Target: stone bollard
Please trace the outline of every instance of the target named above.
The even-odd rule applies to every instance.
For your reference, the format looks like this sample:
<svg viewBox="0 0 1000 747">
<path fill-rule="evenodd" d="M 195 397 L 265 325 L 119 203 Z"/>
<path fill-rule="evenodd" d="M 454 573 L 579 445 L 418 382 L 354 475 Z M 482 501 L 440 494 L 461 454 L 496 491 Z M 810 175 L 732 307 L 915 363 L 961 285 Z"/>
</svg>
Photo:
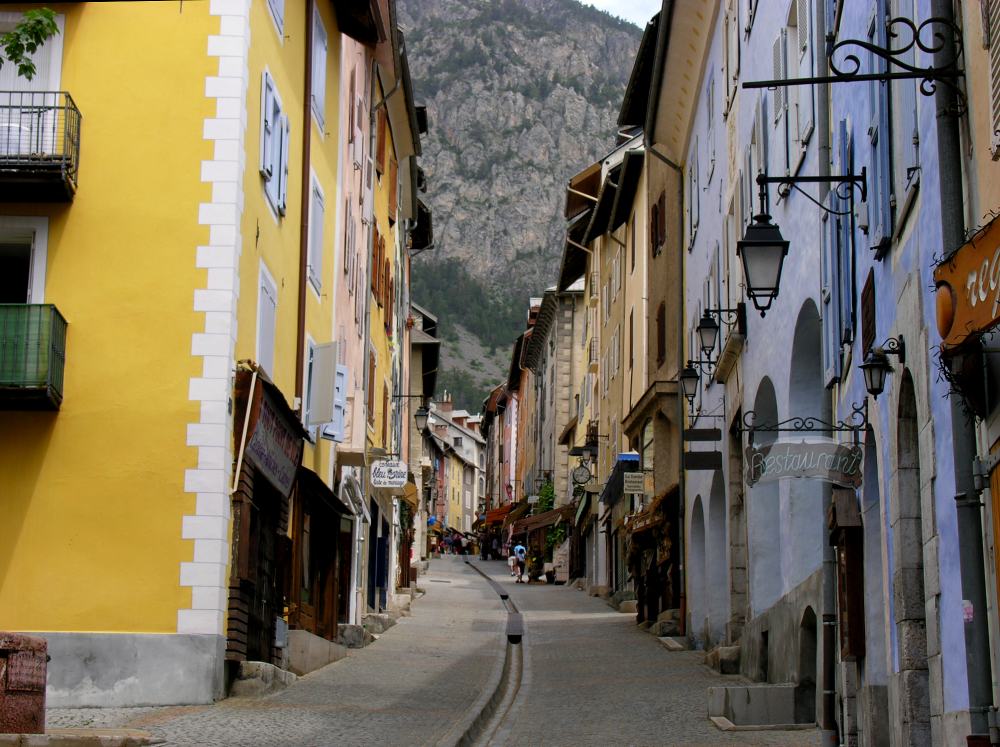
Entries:
<svg viewBox="0 0 1000 747">
<path fill-rule="evenodd" d="M 47 662 L 47 642 L 41 638 L 16 633 L 0 632 L 0 733 L 15 733 L 38 734 L 44 733 L 45 717 L 45 697 Z"/>
</svg>

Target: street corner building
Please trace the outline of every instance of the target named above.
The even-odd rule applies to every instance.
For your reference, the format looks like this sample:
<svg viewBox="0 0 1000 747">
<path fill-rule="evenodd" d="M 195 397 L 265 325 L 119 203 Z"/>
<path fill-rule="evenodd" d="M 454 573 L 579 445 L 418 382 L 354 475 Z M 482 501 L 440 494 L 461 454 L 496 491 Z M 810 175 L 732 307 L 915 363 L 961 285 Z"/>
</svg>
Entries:
<svg viewBox="0 0 1000 747">
<path fill-rule="evenodd" d="M 209 703 L 252 674 L 251 661 L 302 674 L 343 656 L 347 647 L 364 644 L 364 619 L 407 603 L 411 587 L 409 564 L 417 505 L 415 481 L 425 454 L 411 415 L 435 388 L 436 327 L 418 324 L 409 296 L 409 257 L 433 247 L 430 209 L 418 198 L 420 135 L 427 127 L 425 111 L 414 103 L 404 41 L 391 1 L 212 0 L 201 3 L 79 3 L 54 5 L 58 30 L 36 53 L 37 75 L 27 81 L 8 63 L 0 73 L 0 503 L 0 630 L 37 634 L 49 642 L 47 701 L 50 706 L 124 706 Z M 368 469 L 389 454 L 402 458 L 404 480 L 390 488 L 373 488 Z M 29 6 L 0 10 L 0 22 L 14 25 Z M 423 358 L 412 386 L 410 357 Z"/>
</svg>

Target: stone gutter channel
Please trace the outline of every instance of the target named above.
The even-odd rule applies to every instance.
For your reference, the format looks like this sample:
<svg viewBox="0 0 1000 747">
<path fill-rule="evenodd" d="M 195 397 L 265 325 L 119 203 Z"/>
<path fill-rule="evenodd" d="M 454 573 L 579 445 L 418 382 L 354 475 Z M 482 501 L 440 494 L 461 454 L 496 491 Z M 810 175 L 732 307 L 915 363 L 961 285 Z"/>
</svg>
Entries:
<svg viewBox="0 0 1000 747">
<path fill-rule="evenodd" d="M 438 742 L 439 747 L 469 747 L 487 745 L 498 732 L 510 709 L 520 689 L 523 670 L 522 643 L 524 632 L 523 617 L 503 586 L 470 561 L 466 560 L 465 564 L 482 576 L 498 595 L 507 613 L 507 617 L 504 634 L 506 638 L 502 657 L 498 657 L 497 664 L 481 696 L 469 710 L 464 718 Z"/>
</svg>

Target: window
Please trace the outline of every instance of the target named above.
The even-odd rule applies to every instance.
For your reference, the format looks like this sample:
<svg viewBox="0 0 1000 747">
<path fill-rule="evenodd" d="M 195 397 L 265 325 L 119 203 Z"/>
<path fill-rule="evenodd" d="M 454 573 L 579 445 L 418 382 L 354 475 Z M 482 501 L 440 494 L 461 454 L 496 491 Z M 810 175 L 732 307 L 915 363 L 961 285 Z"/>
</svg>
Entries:
<svg viewBox="0 0 1000 747">
<path fill-rule="evenodd" d="M 715 148 L 715 131 L 714 127 L 715 117 L 714 107 L 715 91 L 715 81 L 714 74 L 710 74 L 705 93 L 706 101 L 706 145 L 708 153 L 707 174 L 707 182 L 710 184 L 714 173 L 716 159 Z"/>
<path fill-rule="evenodd" d="M 616 252 L 613 262 L 612 269 L 612 273 L 615 297 L 617 298 L 617 296 L 621 289 L 622 276 L 621 267 L 621 251 L 619 248 Z"/>
<path fill-rule="evenodd" d="M 630 238 L 630 245 L 631 259 L 630 272 L 635 270 L 636 256 L 636 225 L 635 214 L 633 213 L 630 220 L 629 230 Z"/>
<path fill-rule="evenodd" d="M 257 345 L 256 356 L 259 366 L 270 375 L 274 376 L 274 353 L 277 297 L 277 286 L 262 262 L 260 269 L 259 282 L 257 332 Z"/>
<path fill-rule="evenodd" d="M 321 133 L 325 122 L 325 103 L 328 36 L 318 10 L 314 13 L 314 29 L 312 58 L 311 99 L 312 110 L 320 129 Z M 349 131 L 353 128 L 348 127 Z"/>
<path fill-rule="evenodd" d="M 699 161 L 699 145 L 696 137 L 691 155 L 691 162 L 688 168 L 688 214 L 689 222 L 688 229 L 689 251 L 693 246 L 700 218 L 700 196 L 698 159 Z"/>
<path fill-rule="evenodd" d="M 285 6 L 284 0 L 266 0 L 271 13 L 272 17 L 280 35 L 283 32 L 284 10 Z"/>
<path fill-rule="evenodd" d="M 345 439 L 346 401 L 346 395 L 348 376 L 348 368 L 342 364 L 338 364 L 336 368 L 334 395 L 333 420 L 323 428 L 323 437 L 329 440 L 342 443 Z"/>
<path fill-rule="evenodd" d="M 395 223 L 397 216 L 398 190 L 398 169 L 397 162 L 394 156 L 390 155 L 389 163 L 387 191 L 388 201 L 388 215 L 391 223 Z"/>
<path fill-rule="evenodd" d="M 917 105 L 917 80 L 896 80 L 891 83 L 893 98 L 891 103 L 893 148 L 892 153 L 892 185 L 897 207 L 894 217 L 896 224 L 896 233 L 908 213 L 919 185 L 919 133 Z M 913 0 L 893 0 L 892 17 L 904 16 L 913 18 L 917 17 Z M 914 49 L 910 47 L 901 53 L 901 61 L 909 65 L 916 65 Z M 996 14 L 1000 9 L 1000 3 L 989 2 L 990 12 Z M 991 55 L 994 53 L 991 45 Z"/>
<path fill-rule="evenodd" d="M 775 131 L 775 154 L 776 160 L 774 171 L 788 173 L 789 165 L 787 145 L 788 137 L 788 118 L 786 114 L 788 110 L 788 93 L 792 87 L 779 87 L 774 88 L 772 95 L 772 114 Z M 772 71 L 774 79 L 786 79 L 788 75 L 787 52 L 787 28 L 781 28 L 773 44 L 772 51 Z"/>
<path fill-rule="evenodd" d="M 315 360 L 316 347 L 314 341 L 307 337 L 305 356 L 306 360 L 305 373 L 305 394 L 302 409 L 302 419 L 307 428 L 311 420 L 313 399 L 313 371 Z"/>
<path fill-rule="evenodd" d="M 644 424 L 640 436 L 640 448 L 641 468 L 646 472 L 651 472 L 654 468 L 654 451 L 653 446 L 654 442 L 653 427 L 653 419 L 647 419 Z"/>
<path fill-rule="evenodd" d="M 457 437 L 453 437 L 453 445 L 457 447 L 461 447 L 463 444 L 463 438 L 460 436 L 455 436 Z"/>
<path fill-rule="evenodd" d="M 283 109 L 272 78 L 266 71 L 262 76 L 261 114 L 260 172 L 265 182 L 265 192 L 271 205 L 280 215 L 284 215 L 286 206 L 288 167 L 288 152 L 290 136 L 290 128 L 287 116 L 283 115 Z"/>
<path fill-rule="evenodd" d="M 307 272 L 309 281 L 318 294 L 321 290 L 322 284 L 323 232 L 324 220 L 324 200 L 322 191 L 314 174 L 312 180 L 312 194 L 309 213 L 308 256 L 308 265 Z"/>
<path fill-rule="evenodd" d="M 649 237 L 652 253 L 654 257 L 658 254 L 661 248 L 659 244 L 660 226 L 661 218 L 659 201 L 653 203 L 650 209 L 650 214 Z"/>
<path fill-rule="evenodd" d="M 629 313 L 629 370 L 631 371 L 634 366 L 634 308 Z"/>
<path fill-rule="evenodd" d="M 43 217 L 0 217 L 0 303 L 19 304 L 37 304 L 44 303 L 48 219 Z"/>
</svg>

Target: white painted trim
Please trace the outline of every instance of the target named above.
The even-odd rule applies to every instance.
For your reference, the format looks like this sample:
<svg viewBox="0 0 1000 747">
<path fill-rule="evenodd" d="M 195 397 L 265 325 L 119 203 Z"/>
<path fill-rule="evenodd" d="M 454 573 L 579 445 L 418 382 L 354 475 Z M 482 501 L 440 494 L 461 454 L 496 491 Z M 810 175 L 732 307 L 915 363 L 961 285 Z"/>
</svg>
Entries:
<svg viewBox="0 0 1000 747">
<path fill-rule="evenodd" d="M 201 161 L 200 182 L 211 185 L 211 201 L 198 205 L 198 224 L 208 226 L 209 241 L 195 250 L 195 267 L 205 270 L 205 287 L 193 290 L 193 311 L 204 315 L 204 328 L 191 333 L 191 355 L 201 363 L 188 382 L 189 399 L 200 403 L 198 421 L 187 423 L 186 444 L 197 449 L 197 463 L 185 465 L 184 492 L 196 495 L 194 513 L 183 516 L 181 538 L 193 542 L 192 556 L 179 563 L 179 586 L 192 588 L 191 606 L 177 610 L 177 633 L 222 635 L 227 612 L 228 596 L 229 530 L 231 510 L 228 488 L 232 479 L 232 445 L 233 419 L 230 402 L 237 330 L 236 309 L 239 293 L 239 262 L 242 245 L 240 226 L 244 204 L 243 181 L 246 168 L 246 129 L 249 75 L 248 56 L 250 41 L 250 0 L 209 0 L 209 14 L 219 18 L 220 33 L 206 38 L 207 55 L 218 60 L 218 75 L 206 75 L 204 95 L 215 103 L 203 122 L 203 138 L 213 144 L 212 160 Z"/>
<path fill-rule="evenodd" d="M 273 276 L 267 267 L 265 262 L 262 258 L 259 263 L 256 303 L 254 357 L 255 361 L 260 362 L 261 313 L 261 289 L 264 284 L 268 285 L 274 296 L 275 300 L 275 338 L 277 329 L 277 311 L 278 289 L 277 284 Z M 273 375 L 273 371 L 267 371 L 268 375 Z"/>
<path fill-rule="evenodd" d="M 49 39 L 41 46 L 41 50 L 50 54 L 49 78 L 43 90 L 52 91 L 59 91 L 61 86 L 61 71 L 63 56 L 63 39 L 65 35 L 65 14 L 56 14 L 55 23 L 59 32 Z M 0 13 L 0 25 L 4 26 L 17 24 L 23 17 L 23 12 L 14 12 L 6 11 Z"/>
<path fill-rule="evenodd" d="M 40 216 L 0 216 L 0 238 L 8 238 L 16 240 L 26 240 L 31 242 L 32 248 L 28 303 L 37 304 L 45 303 L 45 289 L 47 262 L 48 217 Z"/>
</svg>

